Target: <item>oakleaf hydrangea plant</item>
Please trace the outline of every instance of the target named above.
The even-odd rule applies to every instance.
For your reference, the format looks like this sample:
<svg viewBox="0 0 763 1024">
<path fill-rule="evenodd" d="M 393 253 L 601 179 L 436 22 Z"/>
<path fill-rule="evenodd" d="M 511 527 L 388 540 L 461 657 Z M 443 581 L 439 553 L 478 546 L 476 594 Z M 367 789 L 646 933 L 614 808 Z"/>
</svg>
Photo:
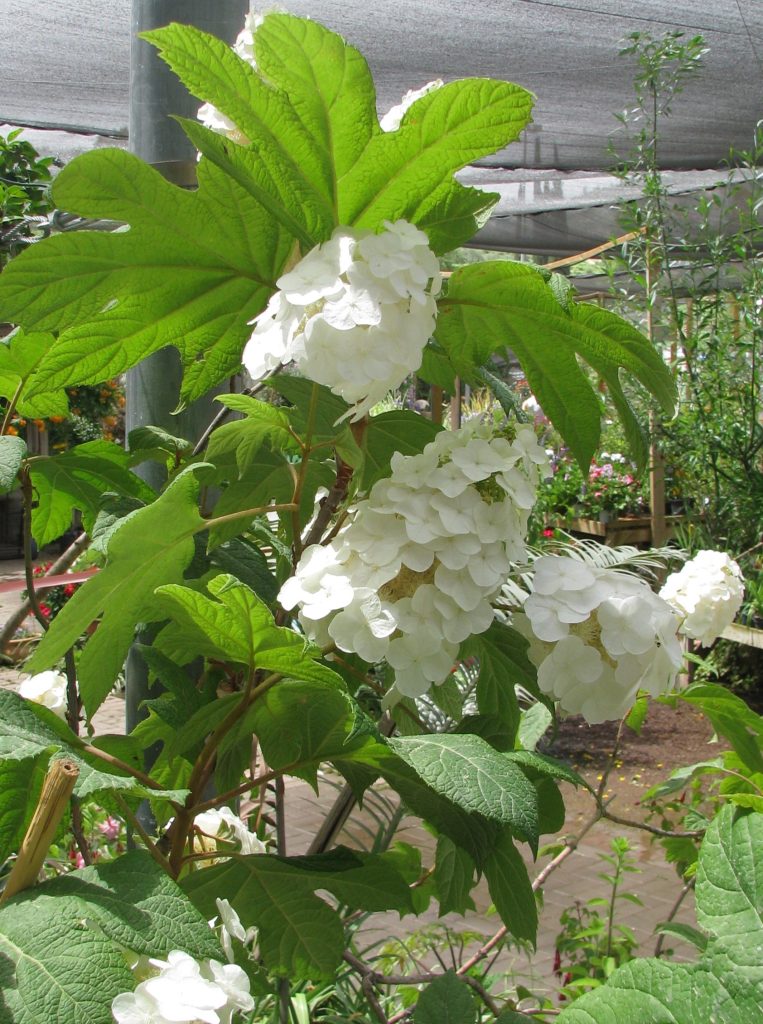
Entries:
<svg viewBox="0 0 763 1024">
<path fill-rule="evenodd" d="M 640 429 L 620 383 L 625 374 L 671 411 L 673 379 L 648 340 L 611 312 L 578 303 L 541 269 L 507 260 L 472 264 L 443 279 L 438 259 L 473 236 L 498 197 L 460 184 L 456 172 L 514 142 L 530 120 L 531 94 L 513 83 L 485 78 L 428 83 L 379 120 L 371 72 L 358 50 L 316 22 L 276 13 L 250 17 L 234 47 L 186 25 L 170 25 L 145 35 L 200 102 L 199 119 L 179 122 L 199 153 L 197 190 L 183 192 L 128 152 L 101 148 L 73 161 L 56 179 L 52 193 L 60 209 L 118 224 L 114 232 L 75 231 L 43 240 L 11 262 L 0 279 L 0 316 L 17 325 L 5 348 L 5 415 L 59 413 L 69 387 L 113 378 L 168 344 L 177 347 L 184 369 L 180 407 L 245 368 L 253 381 L 243 394 L 227 394 L 199 444 L 150 424 L 131 433 L 127 446 L 93 441 L 56 458 L 29 457 L 19 437 L 0 437 L 2 487 L 23 489 L 30 580 L 32 538 L 44 545 L 78 508 L 97 572 L 80 587 L 46 631 L 27 666 L 32 677 L 19 694 L 0 690 L 0 764 L 6 789 L 0 841 L 3 859 L 18 855 L 0 906 L 0 1020 L 15 1024 L 224 1024 L 289 1015 L 290 985 L 330 982 L 343 964 L 356 973 L 369 1013 L 384 1021 L 380 979 L 348 949 L 347 915 L 467 908 L 475 879 L 483 876 L 507 934 L 532 944 L 537 936 L 537 903 L 525 862 L 537 854 L 540 837 L 561 827 L 559 780 L 582 784 L 571 768 L 536 754 L 524 698 L 596 721 L 622 716 L 642 693 L 666 694 L 680 665 L 678 631 L 707 640 L 735 608 L 741 581 L 722 555 L 704 597 L 705 568 L 667 584 L 660 597 L 641 579 L 553 555 L 527 569 L 526 525 L 549 461 L 531 426 L 517 420 L 494 371 L 510 345 L 545 413 L 585 469 L 600 439 L 600 403 L 594 373 L 612 393 L 637 456 L 643 450 Z M 343 780 L 345 808 L 381 779 L 438 838 L 434 856 L 406 847 L 369 853 L 336 845 L 331 814 L 303 856 L 285 848 L 285 778 L 319 784 L 319 770 Z M 414 373 L 427 384 L 493 380 L 503 410 L 449 431 L 409 410 L 378 405 Z M 126 736 L 94 736 L 93 721 L 130 655 L 157 685 L 143 720 Z M 63 814 L 72 793 L 71 824 L 85 867 L 35 885 L 45 857 L 35 805 Z M 97 800 L 131 827 L 134 849 L 109 863 L 92 862 L 77 810 Z M 467 663 L 477 678 L 472 713 L 453 712 L 447 732 L 427 731 L 417 699 L 453 700 L 454 670 Z M 459 1024 L 474 1021 L 471 990 L 450 974 L 432 980 L 430 1002 L 451 988 Z M 503 588 L 518 571 L 535 582 L 522 607 L 507 616 Z M 155 490 L 132 471 L 148 460 L 166 469 L 166 484 Z M 41 783 L 64 773 L 70 787 L 61 797 Z"/>
</svg>

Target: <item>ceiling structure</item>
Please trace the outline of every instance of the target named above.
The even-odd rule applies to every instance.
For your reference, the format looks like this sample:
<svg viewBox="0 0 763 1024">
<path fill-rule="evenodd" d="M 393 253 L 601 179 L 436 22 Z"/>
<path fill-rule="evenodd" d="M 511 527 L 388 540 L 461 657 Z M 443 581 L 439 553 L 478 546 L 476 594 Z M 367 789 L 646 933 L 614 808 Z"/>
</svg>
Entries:
<svg viewBox="0 0 763 1024">
<path fill-rule="evenodd" d="M 357 46 L 368 60 L 377 83 L 379 111 L 389 109 L 405 91 L 438 77 L 447 81 L 468 75 L 504 78 L 521 84 L 537 96 L 532 123 L 519 141 L 462 173 L 462 180 L 500 193 L 500 202 L 476 241 L 488 248 L 562 256 L 588 249 L 622 233 L 615 204 L 627 194 L 637 199 L 639 190 L 606 173 L 613 162 L 607 146 L 619 144 L 617 113 L 633 105 L 634 59 L 617 56 L 621 40 L 631 33 L 684 32 L 686 39 L 701 33 L 709 49 L 699 74 L 688 82 L 660 136 L 660 161 L 669 193 L 689 210 L 701 195 L 724 185 L 729 152 L 749 150 L 761 110 L 763 75 L 763 3 L 744 0 L 641 0 L 636 5 L 620 0 L 471 0 L 377 0 L 373 7 L 363 0 L 288 0 L 289 12 L 316 17 Z M 0 122 L 31 127 L 26 136 L 42 151 L 66 158 L 92 146 L 126 144 L 129 100 L 130 0 L 113 0 L 106 10 L 100 0 L 48 0 L 44 6 L 21 0 L 5 13 L 0 58 Z"/>
</svg>

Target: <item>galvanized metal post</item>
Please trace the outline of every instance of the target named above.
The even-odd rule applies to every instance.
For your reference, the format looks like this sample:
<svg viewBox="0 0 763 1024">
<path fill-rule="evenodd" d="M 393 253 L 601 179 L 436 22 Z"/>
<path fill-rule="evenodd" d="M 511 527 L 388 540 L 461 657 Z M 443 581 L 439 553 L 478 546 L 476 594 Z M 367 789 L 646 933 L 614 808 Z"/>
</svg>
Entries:
<svg viewBox="0 0 763 1024">
<path fill-rule="evenodd" d="M 138 37 L 139 33 L 175 22 L 193 25 L 232 43 L 242 28 L 250 0 L 132 0 L 132 29 L 129 144 L 131 151 L 153 165 L 173 183 L 190 188 L 195 187 L 196 151 L 170 114 L 194 118 L 201 102 L 191 95 L 157 55 L 154 47 Z M 126 430 L 151 424 L 192 441 L 199 439 L 214 413 L 211 396 L 198 400 L 176 416 L 172 414 L 178 403 L 181 369 L 179 356 L 176 348 L 167 348 L 152 355 L 127 374 Z M 149 696 L 147 669 L 141 658 L 132 650 L 126 662 L 126 724 L 129 731 L 145 716 L 139 705 Z M 165 479 L 164 469 L 157 463 L 146 463 L 137 470 L 152 486 L 160 487 Z"/>
</svg>

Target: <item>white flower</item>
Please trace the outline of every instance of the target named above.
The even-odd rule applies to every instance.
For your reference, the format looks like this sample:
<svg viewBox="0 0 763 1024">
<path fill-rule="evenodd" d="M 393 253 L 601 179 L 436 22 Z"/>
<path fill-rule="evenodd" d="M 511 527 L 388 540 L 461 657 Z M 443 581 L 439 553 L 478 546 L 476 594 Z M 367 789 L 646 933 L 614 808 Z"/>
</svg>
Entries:
<svg viewBox="0 0 763 1024">
<path fill-rule="evenodd" d="M 623 717 L 642 689 L 657 697 L 673 688 L 683 655 L 676 633 L 680 621 L 672 608 L 641 579 L 609 568 L 598 568 L 573 557 L 552 555 L 539 558 L 534 564 L 533 591 L 524 603 L 522 612 L 513 616 L 516 627 L 530 639 L 529 657 L 538 667 L 538 686 L 558 702 L 562 712 L 582 715 L 590 724 Z"/>
<path fill-rule="evenodd" d="M 438 261 L 430 249 L 426 235 L 405 221 L 386 222 L 380 234 L 338 227 L 330 239 L 308 252 L 294 267 L 277 280 L 278 290 L 264 311 L 253 320 L 254 330 L 241 358 L 251 376 L 258 380 L 281 364 L 293 361 L 304 376 L 328 387 L 352 406 L 354 419 L 359 418 L 420 366 L 424 347 L 434 329 L 436 306 L 434 297 L 442 284 Z"/>
<path fill-rule="evenodd" d="M 742 603 L 744 594 L 744 584 L 740 566 L 724 552 L 702 550 L 682 567 L 680 572 L 671 574 L 659 594 L 684 618 L 679 631 L 687 636 L 700 641 L 704 647 L 712 643 L 734 619 Z"/>
<path fill-rule="evenodd" d="M 250 943 L 257 937 L 257 928 L 244 929 L 238 915 L 228 900 L 217 898 L 216 903 L 220 920 L 221 943 L 230 964 L 236 961 L 231 939 L 235 939 L 245 945 Z M 216 918 L 210 921 L 210 926 L 214 927 Z"/>
<path fill-rule="evenodd" d="M 46 707 L 63 719 L 66 713 L 67 705 L 67 679 L 64 674 L 52 670 L 48 670 L 22 680 L 18 688 L 19 695 L 27 699 Z"/>
<path fill-rule="evenodd" d="M 207 976 L 226 997 L 226 1006 L 219 1012 L 220 1024 L 228 1024 L 233 1013 L 238 1010 L 245 1012 L 251 1011 L 254 1007 L 254 1000 L 250 993 L 250 981 L 243 969 L 237 965 L 231 963 L 223 964 L 215 960 L 210 960 L 202 966 L 202 973 Z"/>
<path fill-rule="evenodd" d="M 253 833 L 249 831 L 243 821 L 228 807 L 224 807 L 217 809 L 211 809 L 195 816 L 194 824 L 201 835 L 203 849 L 212 851 L 218 844 L 205 843 L 203 839 L 221 840 L 236 843 L 240 852 L 245 855 L 265 853 L 265 847 L 261 840 Z"/>
<path fill-rule="evenodd" d="M 148 961 L 156 974 L 139 984 L 133 992 L 119 994 L 112 1002 L 112 1014 L 117 1024 L 230 1024 L 233 1013 L 239 1010 L 247 1012 L 254 1008 L 254 1002 L 251 996 L 249 979 L 241 968 L 233 964 L 224 965 L 215 960 L 199 963 L 182 950 L 172 950 L 166 960 L 152 959 Z"/>
<path fill-rule="evenodd" d="M 294 575 L 283 587 L 278 599 L 286 610 L 299 606 L 299 617 L 306 634 L 316 641 L 327 623 L 329 635 L 340 650 L 355 653 L 372 664 L 386 659 L 395 672 L 395 684 L 384 702 L 389 706 L 402 695 L 417 697 L 449 677 L 462 640 L 488 629 L 494 617 L 493 603 L 514 559 L 524 558 L 527 515 L 503 483 L 507 470 L 519 477 L 533 498 L 546 457 L 542 449 L 525 436 L 496 436 L 492 426 L 473 420 L 454 432 L 442 432 L 417 456 L 393 455 L 390 477 L 376 483 L 368 496 L 349 512 L 348 523 L 329 544 L 305 550 Z"/>
<path fill-rule="evenodd" d="M 389 132 L 398 130 L 404 115 L 410 106 L 421 97 L 443 86 L 443 82 L 440 78 L 427 83 L 419 89 L 407 91 L 399 104 L 395 105 L 380 119 L 380 125 L 383 131 Z"/>
</svg>

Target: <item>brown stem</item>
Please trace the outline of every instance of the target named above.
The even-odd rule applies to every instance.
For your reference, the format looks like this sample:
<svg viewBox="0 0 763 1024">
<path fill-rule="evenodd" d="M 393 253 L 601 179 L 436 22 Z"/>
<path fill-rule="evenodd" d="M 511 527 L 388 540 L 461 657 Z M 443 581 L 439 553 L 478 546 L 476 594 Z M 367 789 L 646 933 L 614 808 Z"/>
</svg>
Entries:
<svg viewBox="0 0 763 1024">
<path fill-rule="evenodd" d="M 53 576 L 63 573 L 71 566 L 90 543 L 90 538 L 86 533 L 82 533 L 63 553 L 50 567 L 44 576 Z M 11 615 L 0 630 L 0 650 L 4 650 L 32 609 L 31 601 L 27 597 Z M 40 582 L 46 577 L 38 578 L 38 590 Z"/>
<path fill-rule="evenodd" d="M 142 771 L 123 761 L 119 758 L 89 744 L 84 744 L 81 749 L 85 753 L 98 758 L 128 774 L 142 783 L 147 787 L 156 790 L 161 790 L 162 786 L 149 776 Z"/>
<path fill-rule="evenodd" d="M 250 791 L 263 786 L 291 770 L 287 767 L 277 771 L 272 771 L 248 780 L 227 792 L 194 806 L 194 814 L 198 815 L 204 811 L 220 806 Z"/>
<path fill-rule="evenodd" d="M 65 759 L 55 759 L 51 763 L 44 781 L 36 808 L 21 845 L 15 862 L 0 898 L 0 904 L 36 883 L 52 841 L 68 804 L 79 774 L 77 765 Z"/>
<path fill-rule="evenodd" d="M 25 467 L 21 475 L 21 485 L 23 500 L 23 544 L 25 577 L 27 588 L 27 596 L 32 612 L 44 631 L 49 630 L 49 622 L 41 611 L 37 594 L 34 585 L 32 546 L 31 520 L 33 496 L 33 486 L 28 468 Z"/>
<path fill-rule="evenodd" d="M 147 851 L 162 869 L 162 870 L 171 875 L 171 871 L 169 863 L 159 850 L 156 844 L 147 833 L 137 815 L 135 815 L 127 803 L 116 790 L 113 795 L 120 808 L 123 815 L 142 839 Z"/>
</svg>

